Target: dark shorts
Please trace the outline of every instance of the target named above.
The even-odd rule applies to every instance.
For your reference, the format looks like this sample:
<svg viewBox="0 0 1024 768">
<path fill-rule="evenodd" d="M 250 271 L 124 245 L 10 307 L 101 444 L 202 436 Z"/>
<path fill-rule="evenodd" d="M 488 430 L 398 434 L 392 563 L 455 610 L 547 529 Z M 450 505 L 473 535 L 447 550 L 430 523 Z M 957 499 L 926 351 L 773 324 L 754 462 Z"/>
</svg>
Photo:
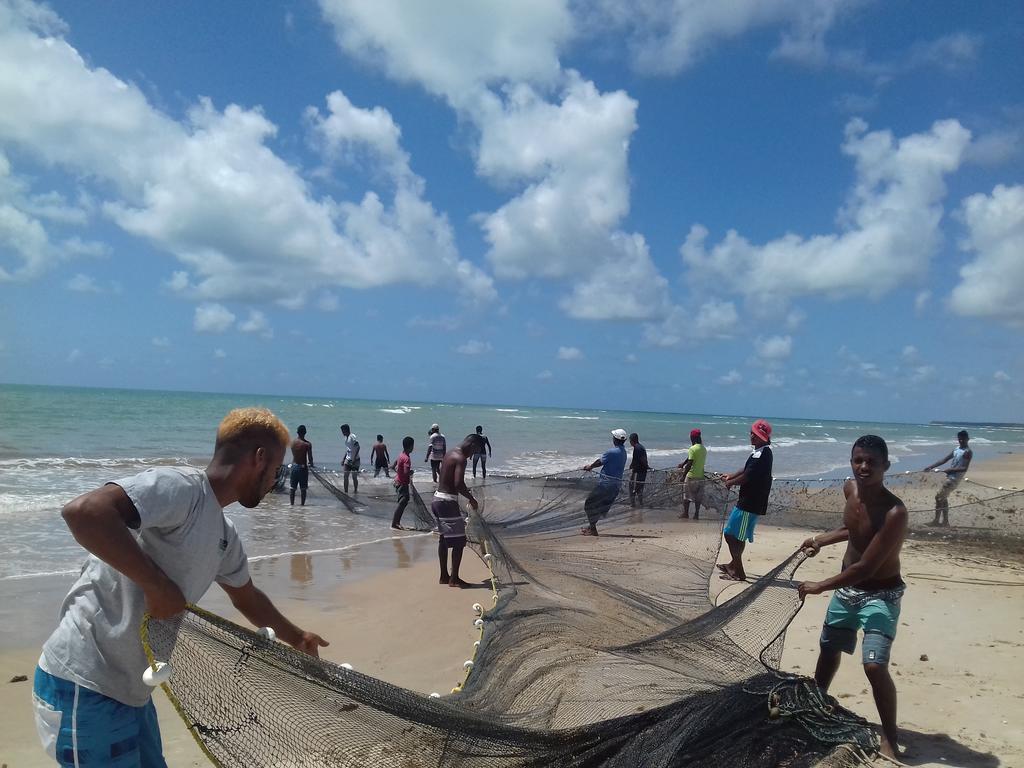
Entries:
<svg viewBox="0 0 1024 768">
<path fill-rule="evenodd" d="M 343 469 L 347 472 L 359 472 L 360 463 L 359 459 L 354 461 L 347 461 L 343 462 Z"/>
<path fill-rule="evenodd" d="M 638 469 L 636 470 L 632 470 L 632 480 L 636 483 L 645 483 L 648 472 L 648 469 Z"/>
<path fill-rule="evenodd" d="M 619 492 L 619 486 L 601 485 L 600 484 L 592 490 L 585 501 L 584 508 L 587 518 L 590 523 L 595 523 L 598 519 L 606 517 Z"/>
<path fill-rule="evenodd" d="M 291 466 L 290 475 L 290 485 L 292 489 L 298 487 L 304 490 L 308 488 L 308 478 L 309 474 L 307 465 L 296 465 Z"/>
<path fill-rule="evenodd" d="M 408 502 L 410 499 L 410 485 L 396 485 L 395 489 L 399 502 L 403 501 Z"/>
<path fill-rule="evenodd" d="M 375 469 L 379 470 L 388 468 L 388 464 L 386 459 L 379 459 L 375 464 Z"/>
<path fill-rule="evenodd" d="M 458 543 L 456 539 L 461 539 L 464 544 L 466 535 L 466 522 L 459 507 L 458 501 L 441 499 L 435 497 L 432 503 L 431 510 L 437 522 L 440 535 L 450 544 Z"/>
</svg>

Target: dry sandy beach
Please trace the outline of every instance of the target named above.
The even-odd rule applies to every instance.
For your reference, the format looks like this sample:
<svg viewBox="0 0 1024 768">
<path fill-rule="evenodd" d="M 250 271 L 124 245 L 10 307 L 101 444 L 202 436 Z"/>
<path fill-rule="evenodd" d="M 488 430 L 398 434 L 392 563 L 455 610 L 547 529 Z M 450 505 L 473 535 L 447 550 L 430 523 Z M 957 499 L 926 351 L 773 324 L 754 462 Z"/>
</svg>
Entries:
<svg viewBox="0 0 1024 768">
<path fill-rule="evenodd" d="M 975 544 L 966 549 L 955 542 L 914 539 L 905 546 L 903 564 L 908 590 L 903 602 L 900 631 L 893 649 L 892 668 L 899 692 L 899 714 L 908 765 L 984 768 L 1024 766 L 1024 558 L 989 557 Z M 476 637 L 471 606 L 490 591 L 449 589 L 437 586 L 435 539 L 429 535 L 407 535 L 338 555 L 296 556 L 253 563 L 253 579 L 299 623 L 321 633 L 332 643 L 322 654 L 331 661 L 351 663 L 358 670 L 417 691 L 447 693 L 461 678 Z M 69 578 L 8 582 L 0 599 L 0 766 L 27 768 L 50 765 L 37 744 L 30 706 L 31 678 L 41 643 L 49 632 Z M 828 596 L 812 596 L 789 628 L 782 668 L 811 675 L 815 663 L 818 635 Z M 789 555 L 810 532 L 795 528 L 774 526 L 765 521 L 747 552 L 748 573 L 760 575 Z M 208 765 L 161 692 L 155 694 L 170 766 Z M 877 723 L 869 690 L 856 656 L 845 659 L 832 691 L 844 705 Z M 995 486 L 1024 488 L 1024 456 L 1008 455 L 983 463 L 970 472 L 973 479 Z M 799 578 L 818 579 L 838 570 L 843 548 L 836 545 L 802 566 Z M 463 577 L 479 583 L 488 573 L 483 564 L 467 552 Z M 215 588 L 201 604 L 231 617 L 226 602 Z M 665 524 L 659 546 L 668 546 L 686 523 Z M 730 598 L 743 585 L 715 585 L 718 602 Z M 340 571 L 344 578 L 327 580 L 316 575 Z M 19 674 L 29 676 L 28 682 L 7 682 Z"/>
</svg>

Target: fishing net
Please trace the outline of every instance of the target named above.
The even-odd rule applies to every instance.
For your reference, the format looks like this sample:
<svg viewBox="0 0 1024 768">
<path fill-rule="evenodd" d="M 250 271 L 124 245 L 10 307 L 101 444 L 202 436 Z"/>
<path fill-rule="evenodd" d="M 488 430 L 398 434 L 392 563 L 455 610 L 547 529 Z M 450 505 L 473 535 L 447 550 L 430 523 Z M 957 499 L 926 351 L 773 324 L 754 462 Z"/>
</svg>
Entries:
<svg viewBox="0 0 1024 768">
<path fill-rule="evenodd" d="M 174 672 L 165 689 L 214 764 L 225 766 L 653 766 L 795 766 L 856 763 L 877 744 L 867 723 L 818 690 L 811 680 L 778 670 L 786 628 L 800 606 L 793 576 L 805 557 L 798 551 L 729 600 L 715 606 L 711 592 L 724 517 L 733 499 L 718 482 L 708 482 L 700 521 L 679 521 L 681 487 L 676 472 L 651 471 L 637 507 L 624 489 L 599 524 L 599 538 L 579 536 L 585 501 L 597 482 L 591 473 L 576 473 L 540 478 L 492 478 L 474 490 L 482 506 L 469 520 L 470 543 L 490 566 L 493 590 L 479 620 L 480 640 L 465 679 L 443 698 L 428 697 L 305 655 L 196 608 L 169 622 L 149 621 L 144 631 L 151 660 L 170 661 Z M 777 481 L 769 514 L 795 523 L 836 527 L 842 508 L 842 481 Z M 357 499 L 337 489 L 333 474 L 313 473 L 352 513 L 390 520 L 394 495 L 361 493 Z M 1010 503 L 1019 518 L 1020 500 L 992 489 L 989 501 L 951 498 L 951 520 L 964 505 L 974 504 L 983 518 Z M 938 479 L 928 475 L 897 481 L 927 500 Z M 418 525 L 430 525 L 429 509 L 417 493 L 409 507 Z"/>
</svg>

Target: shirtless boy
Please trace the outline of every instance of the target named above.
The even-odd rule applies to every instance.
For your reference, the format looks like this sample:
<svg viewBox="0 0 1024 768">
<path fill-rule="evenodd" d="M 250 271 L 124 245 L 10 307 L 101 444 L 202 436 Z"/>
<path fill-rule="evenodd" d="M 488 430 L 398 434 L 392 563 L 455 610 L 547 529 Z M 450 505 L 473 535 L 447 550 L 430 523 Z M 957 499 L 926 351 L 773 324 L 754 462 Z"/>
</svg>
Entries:
<svg viewBox="0 0 1024 768">
<path fill-rule="evenodd" d="M 478 508 L 478 502 L 465 484 L 465 473 L 468 457 L 480 452 L 482 445 L 481 435 L 470 433 L 457 448 L 445 454 L 440 468 L 437 489 L 434 495 L 431 510 L 438 523 L 439 539 L 440 584 L 463 588 L 471 586 L 460 578 L 459 571 L 466 542 L 466 521 L 458 505 L 458 495 L 466 496 L 473 511 Z M 448 552 L 451 548 L 451 572 L 448 568 Z"/>
<path fill-rule="evenodd" d="M 390 458 L 387 446 L 383 441 L 383 435 L 378 434 L 376 443 L 372 446 L 370 458 L 374 468 L 374 478 L 378 477 L 381 470 L 383 470 L 386 477 L 390 478 L 389 468 Z"/>
<path fill-rule="evenodd" d="M 901 601 L 905 586 L 900 573 L 900 552 L 907 530 L 907 511 L 902 501 L 884 487 L 884 475 L 890 466 L 886 442 L 878 436 L 866 435 L 854 442 L 851 455 L 853 478 L 844 485 L 846 500 L 841 528 L 809 538 L 802 545 L 811 557 L 822 547 L 841 542 L 848 542 L 841 573 L 820 582 L 803 582 L 797 587 L 800 597 L 836 589 L 828 607 L 820 640 L 820 652 L 815 671 L 815 681 L 826 692 L 839 668 L 842 653 L 853 654 L 859 629 L 863 631 L 862 658 L 865 673 L 871 685 L 882 728 L 881 754 L 895 759 L 898 745 L 896 688 L 888 670 L 891 649 L 898 625 Z"/>
<path fill-rule="evenodd" d="M 292 460 L 290 474 L 290 503 L 294 506 L 296 487 L 300 489 L 301 505 L 305 505 L 308 486 L 308 468 L 313 465 L 312 444 L 305 437 L 307 431 L 305 425 L 300 425 L 297 430 L 297 437 L 291 444 Z"/>
</svg>

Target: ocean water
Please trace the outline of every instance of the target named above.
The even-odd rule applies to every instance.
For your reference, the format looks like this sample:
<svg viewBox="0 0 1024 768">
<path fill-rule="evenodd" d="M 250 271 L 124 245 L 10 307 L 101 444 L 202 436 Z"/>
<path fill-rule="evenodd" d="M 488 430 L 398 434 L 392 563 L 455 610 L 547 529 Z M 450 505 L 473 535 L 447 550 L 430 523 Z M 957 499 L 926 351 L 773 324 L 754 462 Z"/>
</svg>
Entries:
<svg viewBox="0 0 1024 768">
<path fill-rule="evenodd" d="M 343 451 L 339 424 L 349 423 L 361 442 L 365 468 L 377 433 L 383 434 L 394 458 L 406 434 L 415 437 L 414 467 L 423 467 L 428 426 L 439 423 L 451 446 L 482 424 L 495 452 L 487 468 L 495 474 L 537 475 L 572 469 L 599 456 L 610 444 L 610 430 L 620 427 L 639 434 L 654 467 L 672 467 L 684 458 L 690 428 L 700 427 L 709 451 L 708 469 L 729 472 L 741 467 L 749 450 L 747 417 L 416 402 L 0 385 L 0 580 L 77 571 L 84 557 L 59 517 L 63 503 L 108 481 L 159 465 L 205 466 L 211 453 L 217 424 L 227 411 L 239 406 L 263 405 L 277 413 L 293 432 L 299 424 L 306 424 L 316 464 L 338 468 Z M 864 433 L 876 433 L 888 440 L 894 471 L 920 468 L 947 453 L 955 443 L 956 427 L 778 418 L 768 416 L 774 427 L 775 474 L 780 477 L 833 477 L 845 475 L 851 442 Z M 269 558 L 295 553 L 334 552 L 388 535 L 376 521 L 341 513 L 339 504 L 313 481 L 306 509 L 290 509 L 286 496 L 272 495 L 254 511 L 234 505 L 228 510 L 238 526 L 252 558 Z M 1024 429 L 973 427 L 971 442 L 978 459 L 1024 449 Z M 360 486 L 364 492 L 387 492 L 389 481 L 364 474 Z"/>
</svg>

